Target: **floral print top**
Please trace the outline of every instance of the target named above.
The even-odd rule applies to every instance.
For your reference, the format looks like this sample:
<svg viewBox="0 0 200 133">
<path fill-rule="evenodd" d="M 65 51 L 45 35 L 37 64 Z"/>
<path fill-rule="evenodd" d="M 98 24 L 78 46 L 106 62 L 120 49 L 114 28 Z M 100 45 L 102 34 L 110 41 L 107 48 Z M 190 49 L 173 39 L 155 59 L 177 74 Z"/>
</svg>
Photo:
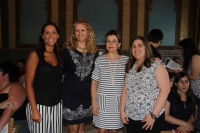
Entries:
<svg viewBox="0 0 200 133">
<path fill-rule="evenodd" d="M 141 71 L 139 72 L 136 71 L 136 62 L 126 75 L 126 87 L 127 91 L 126 104 L 125 111 L 129 118 L 133 119 L 134 120 L 141 120 L 148 114 L 152 111 L 156 102 L 156 100 L 160 90 L 159 89 L 157 84 L 155 75 L 155 71 L 158 65 L 160 65 L 163 63 L 160 61 L 153 61 L 150 68 L 143 66 Z M 164 112 L 164 107 L 159 114 L 158 117 Z"/>
</svg>

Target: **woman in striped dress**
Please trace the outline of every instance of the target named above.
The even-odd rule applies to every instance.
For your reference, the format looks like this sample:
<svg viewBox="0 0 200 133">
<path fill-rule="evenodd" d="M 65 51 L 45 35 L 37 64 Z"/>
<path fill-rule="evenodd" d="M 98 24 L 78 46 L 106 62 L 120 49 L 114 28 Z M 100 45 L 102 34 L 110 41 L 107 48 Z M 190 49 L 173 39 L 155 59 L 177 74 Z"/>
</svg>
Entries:
<svg viewBox="0 0 200 133">
<path fill-rule="evenodd" d="M 120 50 L 121 42 L 118 32 L 114 30 L 110 30 L 105 36 L 106 50 L 105 54 L 98 57 L 97 58 L 95 62 L 95 68 L 92 74 L 91 94 L 92 100 L 92 110 L 93 116 L 94 114 L 93 121 L 94 125 L 99 128 L 98 129 L 99 133 L 103 133 L 109 130 L 113 133 L 117 133 L 119 129 L 123 127 L 123 125 L 120 119 L 120 113 L 119 109 L 120 103 L 120 97 L 123 86 L 124 81 L 125 69 L 125 65 L 127 61 L 128 57 L 120 54 Z"/>
</svg>

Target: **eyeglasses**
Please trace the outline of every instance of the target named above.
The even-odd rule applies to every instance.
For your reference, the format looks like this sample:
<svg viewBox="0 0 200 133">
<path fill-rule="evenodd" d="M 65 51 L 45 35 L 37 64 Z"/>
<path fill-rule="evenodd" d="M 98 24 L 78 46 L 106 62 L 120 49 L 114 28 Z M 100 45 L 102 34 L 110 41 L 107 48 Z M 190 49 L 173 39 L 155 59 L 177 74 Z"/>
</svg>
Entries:
<svg viewBox="0 0 200 133">
<path fill-rule="evenodd" d="M 183 84 L 183 83 L 187 83 L 185 84 L 189 83 L 189 80 L 184 80 L 186 81 L 183 80 L 178 81 Z"/>
</svg>

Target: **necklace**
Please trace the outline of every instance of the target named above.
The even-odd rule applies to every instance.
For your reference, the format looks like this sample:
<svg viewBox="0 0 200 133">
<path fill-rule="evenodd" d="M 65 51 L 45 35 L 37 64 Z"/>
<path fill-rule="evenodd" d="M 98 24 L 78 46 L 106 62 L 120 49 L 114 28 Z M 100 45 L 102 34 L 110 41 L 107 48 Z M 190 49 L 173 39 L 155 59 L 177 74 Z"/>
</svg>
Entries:
<svg viewBox="0 0 200 133">
<path fill-rule="evenodd" d="M 54 52 L 55 51 L 51 52 L 47 50 L 44 50 L 48 53 L 53 54 Z"/>
<path fill-rule="evenodd" d="M 115 62 L 115 66 L 113 71 L 112 71 L 110 63 L 111 61 L 109 59 L 109 55 L 108 58 L 109 66 L 111 74 L 111 80 L 112 86 L 115 86 L 115 82 L 114 77 L 116 69 L 116 63 L 118 60 L 118 54 L 117 56 L 117 61 Z"/>
<path fill-rule="evenodd" d="M 82 51 L 83 56 L 86 57 L 86 49 L 88 48 L 83 48 L 78 45 L 78 46 Z"/>
<path fill-rule="evenodd" d="M 184 101 L 184 107 L 186 110 L 186 103 Z"/>
</svg>

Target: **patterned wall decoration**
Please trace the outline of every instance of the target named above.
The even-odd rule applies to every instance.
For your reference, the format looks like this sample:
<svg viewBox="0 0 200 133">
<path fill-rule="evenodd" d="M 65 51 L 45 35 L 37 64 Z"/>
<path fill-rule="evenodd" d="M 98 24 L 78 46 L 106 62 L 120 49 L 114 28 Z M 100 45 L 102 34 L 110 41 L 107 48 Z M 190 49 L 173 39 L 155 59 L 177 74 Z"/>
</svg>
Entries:
<svg viewBox="0 0 200 133">
<path fill-rule="evenodd" d="M 59 17 L 58 12 L 58 2 L 60 1 L 56 0 L 51 0 L 51 21 L 58 25 L 58 15 Z"/>
<path fill-rule="evenodd" d="M 145 0 L 138 0 L 138 7 L 136 8 L 138 8 L 137 23 L 137 35 L 140 36 L 144 36 L 144 30 L 145 24 L 144 26 L 145 22 Z"/>
<path fill-rule="evenodd" d="M 186 0 L 182 1 L 182 8 L 181 12 L 182 10 L 181 19 L 181 27 L 180 36 L 180 40 L 184 39 L 184 38 L 188 37 L 188 23 L 189 19 L 188 21 L 189 11 L 189 5 L 188 7 L 189 3 L 189 0 Z"/>
</svg>

